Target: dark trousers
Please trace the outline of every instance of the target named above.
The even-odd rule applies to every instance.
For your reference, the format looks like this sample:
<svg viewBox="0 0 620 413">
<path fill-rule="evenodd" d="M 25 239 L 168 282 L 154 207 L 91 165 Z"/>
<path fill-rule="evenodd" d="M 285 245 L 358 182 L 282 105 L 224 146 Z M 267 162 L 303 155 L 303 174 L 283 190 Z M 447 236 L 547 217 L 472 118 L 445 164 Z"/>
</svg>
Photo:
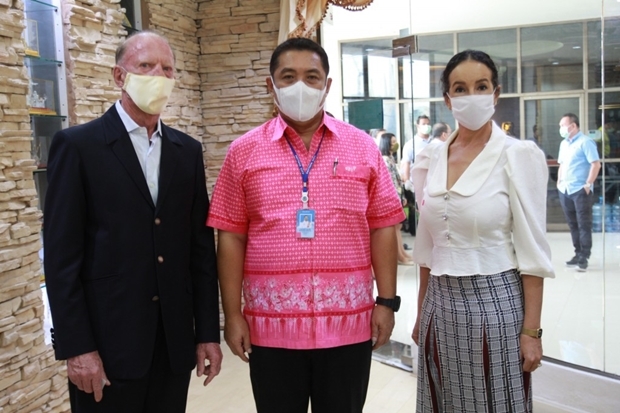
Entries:
<svg viewBox="0 0 620 413">
<path fill-rule="evenodd" d="M 250 376 L 257 409 L 257 413 L 307 413 L 310 398 L 313 413 L 361 413 L 366 397 L 370 372 L 372 346 L 370 341 L 362 343 L 326 349 L 298 350 L 253 346 L 250 358 Z"/>
<path fill-rule="evenodd" d="M 559 199 L 569 227 L 576 256 L 587 259 L 590 257 L 592 245 L 592 207 L 593 193 L 586 194 L 585 189 L 582 189 L 571 195 L 559 192 Z"/>
<path fill-rule="evenodd" d="M 72 413 L 185 413 L 191 371 L 180 374 L 175 374 L 171 371 L 169 358 L 162 325 L 160 320 L 153 358 L 150 369 L 145 377 L 135 380 L 121 380 L 108 377 L 112 386 L 106 386 L 103 392 L 103 398 L 98 404 L 94 399 L 94 394 L 88 394 L 78 389 L 73 383 L 69 382 L 69 388 L 71 408 Z"/>
<path fill-rule="evenodd" d="M 404 189 L 404 194 L 407 201 L 407 205 L 409 209 L 409 213 L 407 219 L 407 227 L 406 232 L 413 236 L 417 235 L 416 234 L 416 209 L 415 192 Z"/>
</svg>

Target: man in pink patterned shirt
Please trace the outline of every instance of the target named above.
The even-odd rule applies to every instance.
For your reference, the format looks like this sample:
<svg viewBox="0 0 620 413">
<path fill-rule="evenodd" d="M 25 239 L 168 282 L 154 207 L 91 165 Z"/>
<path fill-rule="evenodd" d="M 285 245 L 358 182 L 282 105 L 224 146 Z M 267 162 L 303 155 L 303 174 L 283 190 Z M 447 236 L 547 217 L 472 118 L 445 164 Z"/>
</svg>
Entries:
<svg viewBox="0 0 620 413">
<path fill-rule="evenodd" d="M 388 342 L 400 300 L 396 295 L 397 248 L 394 225 L 404 220 L 402 207 L 377 146 L 369 136 L 354 127 L 324 115 L 323 104 L 331 83 L 327 56 L 321 46 L 308 39 L 290 39 L 278 46 L 272 55 L 267 86 L 281 114 L 232 143 L 215 187 L 207 224 L 218 229 L 218 264 L 225 317 L 225 338 L 233 353 L 250 363 L 250 374 L 258 413 L 306 413 L 311 398 L 313 412 L 362 413 L 370 371 L 371 350 Z M 376 305 L 373 296 L 373 270 L 379 296 Z M 245 307 L 241 310 L 241 293 L 245 297 Z"/>
</svg>

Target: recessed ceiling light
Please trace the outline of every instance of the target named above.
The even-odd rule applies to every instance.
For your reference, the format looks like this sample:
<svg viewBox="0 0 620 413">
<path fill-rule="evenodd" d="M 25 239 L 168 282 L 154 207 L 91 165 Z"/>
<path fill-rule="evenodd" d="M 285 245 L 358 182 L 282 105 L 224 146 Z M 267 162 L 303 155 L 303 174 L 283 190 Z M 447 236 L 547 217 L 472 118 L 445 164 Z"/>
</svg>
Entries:
<svg viewBox="0 0 620 413">
<path fill-rule="evenodd" d="M 552 61 L 552 65 L 557 65 L 560 63 L 558 61 L 554 61 L 553 63 Z"/>
<path fill-rule="evenodd" d="M 581 46 L 574 46 L 571 48 L 576 49 L 581 49 Z M 620 0 L 618 0 L 619 1 L 620 3 Z"/>
</svg>

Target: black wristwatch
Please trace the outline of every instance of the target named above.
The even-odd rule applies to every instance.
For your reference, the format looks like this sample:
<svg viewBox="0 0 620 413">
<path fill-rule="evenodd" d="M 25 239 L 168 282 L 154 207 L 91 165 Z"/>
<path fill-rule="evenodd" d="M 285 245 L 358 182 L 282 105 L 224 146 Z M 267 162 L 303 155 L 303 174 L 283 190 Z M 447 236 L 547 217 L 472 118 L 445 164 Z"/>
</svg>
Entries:
<svg viewBox="0 0 620 413">
<path fill-rule="evenodd" d="M 401 303 L 401 297 L 397 295 L 394 298 L 390 299 L 384 298 L 377 296 L 376 299 L 376 304 L 378 305 L 382 305 L 392 309 L 395 313 L 399 310 Z"/>
</svg>

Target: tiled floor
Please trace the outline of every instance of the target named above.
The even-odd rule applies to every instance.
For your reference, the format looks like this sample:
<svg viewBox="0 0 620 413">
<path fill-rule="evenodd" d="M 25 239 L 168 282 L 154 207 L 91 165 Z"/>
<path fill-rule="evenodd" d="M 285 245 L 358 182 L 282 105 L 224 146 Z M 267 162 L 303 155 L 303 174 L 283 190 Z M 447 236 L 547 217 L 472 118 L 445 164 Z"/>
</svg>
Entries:
<svg viewBox="0 0 620 413">
<path fill-rule="evenodd" d="M 564 261 L 572 257 L 572 248 L 569 233 L 549 233 L 548 238 L 551 245 L 556 275 L 555 279 L 546 281 L 542 324 L 545 331 L 543 339 L 544 352 L 547 357 L 568 361 L 596 369 L 620 374 L 620 312 L 620 233 L 610 234 L 594 234 L 594 248 L 587 273 L 579 273 L 564 266 Z M 222 373 L 205 389 L 194 376 L 190 389 L 187 413 L 245 413 L 255 412 L 247 365 L 232 355 L 225 344 L 222 345 L 225 357 Z M 373 361 L 370 384 L 365 413 L 402 413 L 415 411 L 416 376 L 403 370 Z M 417 274 L 415 266 L 399 266 L 398 279 L 398 290 L 403 299 L 403 305 L 397 315 L 396 325 L 392 338 L 400 343 L 411 344 L 411 331 L 415 322 L 417 295 Z M 562 411 L 535 403 L 535 413 L 558 413 Z M 413 245 L 413 238 L 405 237 L 403 242 Z M 536 396 L 536 383 L 534 375 L 534 393 Z M 603 256 L 606 264 L 603 269 Z"/>
<path fill-rule="evenodd" d="M 224 361 L 221 373 L 206 388 L 202 386 L 202 380 L 193 376 L 190 386 L 187 413 L 254 413 L 255 411 L 250 382 L 248 365 L 232 354 L 227 345 L 223 344 Z M 416 377 L 408 372 L 373 361 L 371 369 L 371 378 L 364 413 L 411 413 L 415 411 Z"/>
<path fill-rule="evenodd" d="M 255 411 L 250 382 L 248 365 L 232 354 L 227 345 L 223 344 L 224 361 L 222 371 L 206 389 L 202 384 L 203 380 L 193 375 L 189 391 L 187 413 L 254 413 Z M 373 361 L 366 405 L 364 409 L 364 413 L 411 413 L 415 412 L 417 377 L 413 374 L 398 368 Z M 533 410 L 537 413 L 562 413 L 567 411 L 552 408 L 535 402 Z"/>
</svg>

